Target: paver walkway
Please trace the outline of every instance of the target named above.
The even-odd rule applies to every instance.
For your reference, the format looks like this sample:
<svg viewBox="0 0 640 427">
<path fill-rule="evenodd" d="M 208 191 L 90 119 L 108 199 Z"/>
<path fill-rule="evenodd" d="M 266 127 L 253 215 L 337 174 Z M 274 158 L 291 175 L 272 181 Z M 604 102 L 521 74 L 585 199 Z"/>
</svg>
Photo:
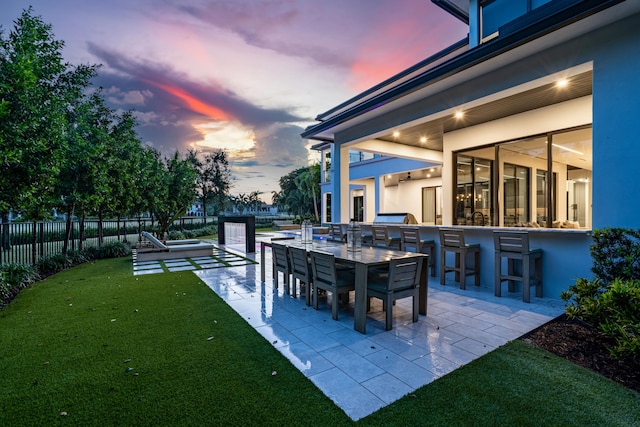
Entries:
<svg viewBox="0 0 640 427">
<path fill-rule="evenodd" d="M 400 300 L 394 308 L 394 328 L 390 331 L 384 332 L 384 316 L 380 303 L 375 299 L 367 319 L 367 334 L 361 334 L 353 330 L 353 304 L 341 308 L 338 321 L 331 320 L 330 297 L 323 297 L 318 311 L 306 306 L 303 297 L 286 295 L 282 285 L 274 289 L 271 271 L 271 256 L 269 251 L 266 258 L 266 282 L 261 284 L 259 264 L 217 269 L 193 271 L 225 301 L 354 420 L 364 417 L 446 374 L 545 323 L 565 312 L 562 300 L 533 298 L 530 304 L 522 303 L 520 293 L 496 298 L 489 289 L 470 286 L 463 292 L 454 284 L 440 285 L 436 278 L 430 278 L 427 316 L 420 316 L 417 323 L 411 323 L 410 299 Z"/>
</svg>

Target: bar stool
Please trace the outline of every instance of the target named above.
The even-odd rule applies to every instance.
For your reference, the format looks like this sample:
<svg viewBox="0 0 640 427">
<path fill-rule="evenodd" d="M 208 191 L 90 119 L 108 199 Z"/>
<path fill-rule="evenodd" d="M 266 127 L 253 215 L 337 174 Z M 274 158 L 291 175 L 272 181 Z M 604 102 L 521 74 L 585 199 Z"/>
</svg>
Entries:
<svg viewBox="0 0 640 427">
<path fill-rule="evenodd" d="M 499 297 L 501 296 L 502 281 L 508 281 L 508 288 L 509 292 L 514 292 L 514 282 L 518 281 L 522 282 L 523 294 L 523 302 L 530 303 L 530 287 L 535 285 L 536 289 L 536 297 L 542 297 L 542 249 L 530 249 L 529 244 L 529 235 L 525 232 L 508 232 L 494 231 L 495 259 L 495 295 Z M 507 258 L 507 274 L 502 274 L 502 258 Z M 516 260 L 521 263 L 521 274 L 517 273 L 515 267 Z M 533 275 L 531 273 L 531 268 L 532 264 L 534 268 Z"/>
<path fill-rule="evenodd" d="M 431 277 L 435 277 L 435 242 L 432 240 L 420 240 L 419 227 L 401 227 L 400 230 L 401 235 L 400 250 L 405 251 L 410 251 L 410 249 L 414 249 L 418 253 L 424 253 L 428 254 L 428 264 L 430 268 Z"/>
<path fill-rule="evenodd" d="M 390 238 L 388 232 L 387 226 L 381 225 L 372 225 L 372 246 L 392 249 L 394 247 L 399 248 L 400 244 L 399 239 L 395 238 Z"/>
<path fill-rule="evenodd" d="M 480 286 L 480 248 L 479 244 L 466 244 L 463 230 L 449 229 L 440 229 L 440 246 L 441 250 L 440 269 L 440 283 L 444 286 L 446 273 L 451 272 L 455 272 L 455 280 L 460 282 L 460 289 L 466 289 L 466 276 L 471 275 L 475 275 L 475 286 Z M 446 266 L 446 252 L 451 252 L 455 254 L 455 266 Z M 469 266 L 466 265 L 467 255 L 473 254 L 473 264 Z"/>
</svg>

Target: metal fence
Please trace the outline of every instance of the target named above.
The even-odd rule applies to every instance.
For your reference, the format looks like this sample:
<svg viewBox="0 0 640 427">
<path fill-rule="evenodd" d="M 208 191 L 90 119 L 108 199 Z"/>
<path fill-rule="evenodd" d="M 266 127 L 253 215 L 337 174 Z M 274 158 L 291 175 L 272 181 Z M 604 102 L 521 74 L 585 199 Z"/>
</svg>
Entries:
<svg viewBox="0 0 640 427">
<path fill-rule="evenodd" d="M 0 224 L 0 265 L 14 263 L 31 264 L 42 258 L 62 253 L 66 228 L 66 223 L 61 221 L 55 222 L 24 222 Z M 140 240 L 140 231 L 151 231 L 157 223 L 148 218 L 139 219 L 107 220 L 102 221 L 103 227 L 103 242 L 118 241 L 126 241 L 134 245 Z M 80 221 L 72 221 L 71 233 L 68 245 L 68 250 L 74 250 L 91 246 L 99 246 L 98 229 L 99 220 L 85 220 L 84 225 L 84 239 L 80 243 Z M 183 230 L 205 227 L 205 217 L 184 217 L 174 223 L 169 230 Z M 217 226 L 217 217 L 209 217 L 206 221 L 206 226 Z M 33 259 L 34 239 L 35 232 L 35 240 L 36 260 Z"/>
<path fill-rule="evenodd" d="M 14 263 L 31 264 L 42 258 L 62 253 L 66 228 L 66 224 L 63 220 L 54 222 L 14 222 L 0 225 L 0 265 Z M 152 231 L 157 223 L 148 218 L 135 219 L 103 220 L 103 242 L 118 241 L 126 241 L 133 245 L 140 241 L 140 231 Z M 84 238 L 81 245 L 80 238 L 80 221 L 73 221 L 68 247 L 69 251 L 92 246 L 98 247 L 98 220 L 85 220 L 84 225 Z M 181 218 L 168 229 L 183 231 L 209 226 L 217 227 L 217 216 L 207 218 L 194 216 Z M 273 220 L 294 219 L 290 216 L 276 215 L 262 216 L 256 216 L 256 228 L 272 227 Z M 35 238 L 36 260 L 33 259 L 34 237 L 35 231 Z"/>
</svg>

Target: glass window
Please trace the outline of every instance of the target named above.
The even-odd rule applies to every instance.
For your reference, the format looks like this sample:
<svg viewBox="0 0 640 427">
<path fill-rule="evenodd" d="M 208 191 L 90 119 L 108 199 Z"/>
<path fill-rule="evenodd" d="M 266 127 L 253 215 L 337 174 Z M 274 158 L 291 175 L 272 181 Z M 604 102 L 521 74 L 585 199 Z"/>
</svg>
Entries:
<svg viewBox="0 0 640 427">
<path fill-rule="evenodd" d="M 552 207 L 550 211 L 552 217 L 552 221 L 556 219 L 556 211 L 555 204 L 556 198 L 555 185 L 551 186 L 552 190 L 551 194 L 551 198 L 549 198 L 548 187 L 549 189 L 548 176 L 548 172 L 545 170 L 538 170 L 536 172 L 536 179 L 534 192 L 535 192 L 534 208 L 535 216 L 532 221 L 535 221 L 539 226 L 544 227 L 546 226 L 549 213 L 548 207 L 550 199 L 552 204 Z M 554 172 L 553 182 L 557 182 L 556 174 Z"/>
<path fill-rule="evenodd" d="M 324 181 L 322 182 L 331 182 L 331 151 L 329 150 L 325 150 L 327 151 L 323 151 L 323 156 L 324 160 L 322 165 L 324 173 Z"/>
<path fill-rule="evenodd" d="M 531 0 L 531 8 L 534 9 L 543 5 L 550 2 L 552 0 Z"/>
<path fill-rule="evenodd" d="M 331 223 L 332 221 L 331 210 L 332 212 L 332 202 L 331 204 L 332 199 L 331 198 L 332 194 L 330 193 L 325 193 L 325 222 L 327 223 Z"/>
<path fill-rule="evenodd" d="M 504 226 L 530 226 L 529 193 L 530 184 L 529 181 L 529 169 L 525 167 L 511 164 L 505 163 L 504 168 L 503 189 L 504 187 Z"/>
<path fill-rule="evenodd" d="M 485 217 L 485 225 L 543 227 L 590 228 L 592 223 L 592 128 L 588 127 L 569 131 L 560 131 L 457 153 L 456 192 L 455 223 L 480 225 L 480 211 Z M 492 170 L 494 164 L 500 175 L 496 182 Z M 548 170 L 551 165 L 551 176 Z"/>
<path fill-rule="evenodd" d="M 484 155 L 485 158 L 462 155 L 457 156 L 456 192 L 455 209 L 456 224 L 461 225 L 467 224 L 480 225 L 491 225 L 492 221 L 492 173 L 493 161 L 486 158 L 493 152 L 493 148 L 488 150 L 478 150 L 464 154 Z"/>
<path fill-rule="evenodd" d="M 554 222 L 554 226 L 569 228 L 575 227 L 586 228 L 591 228 L 592 172 L 592 129 L 588 128 L 564 133 L 559 133 L 552 135 L 552 155 L 554 162 L 554 171 L 561 177 L 566 177 L 558 183 L 559 188 L 567 195 L 564 201 L 561 197 L 558 201 L 558 219 Z"/>
<path fill-rule="evenodd" d="M 483 2 L 481 8 L 481 26 L 482 30 L 481 34 L 483 39 L 498 31 L 499 27 L 525 14 L 528 10 L 528 0 L 494 0 Z"/>
</svg>

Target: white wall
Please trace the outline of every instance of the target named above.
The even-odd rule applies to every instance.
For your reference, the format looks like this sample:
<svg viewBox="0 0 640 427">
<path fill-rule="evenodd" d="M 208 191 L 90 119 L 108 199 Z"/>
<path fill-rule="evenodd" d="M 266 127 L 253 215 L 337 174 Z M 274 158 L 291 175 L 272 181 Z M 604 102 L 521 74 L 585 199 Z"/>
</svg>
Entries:
<svg viewBox="0 0 640 427">
<path fill-rule="evenodd" d="M 429 179 L 414 179 L 406 182 L 400 183 L 397 186 L 383 187 L 382 191 L 384 192 L 382 208 L 381 212 L 393 213 L 394 212 L 407 212 L 414 215 L 418 222 L 422 222 L 422 188 L 438 186 L 442 185 L 442 180 L 439 178 L 431 178 Z"/>
</svg>

